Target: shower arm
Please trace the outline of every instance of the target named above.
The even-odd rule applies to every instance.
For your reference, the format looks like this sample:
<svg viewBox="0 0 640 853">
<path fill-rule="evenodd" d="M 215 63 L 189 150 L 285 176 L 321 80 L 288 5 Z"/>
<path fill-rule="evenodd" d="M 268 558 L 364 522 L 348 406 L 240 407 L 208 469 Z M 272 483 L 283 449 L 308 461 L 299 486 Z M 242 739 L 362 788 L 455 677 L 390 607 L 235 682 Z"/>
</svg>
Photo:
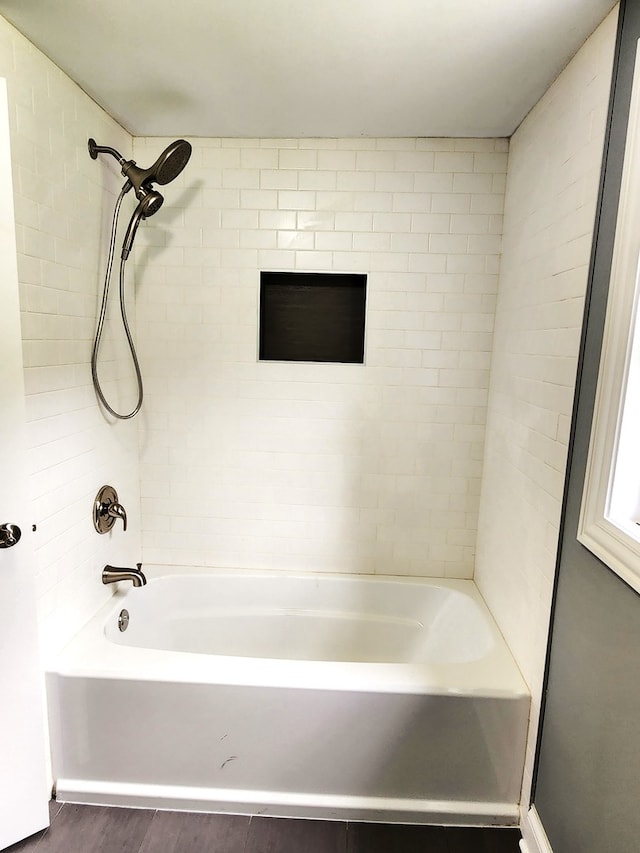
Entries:
<svg viewBox="0 0 640 853">
<path fill-rule="evenodd" d="M 133 162 L 134 161 L 128 161 L 114 148 L 107 146 L 99 146 L 92 137 L 88 141 L 88 148 L 90 157 L 95 160 L 100 153 L 107 153 L 114 157 L 119 163 L 123 170 L 123 176 L 124 174 L 124 167 Z M 123 189 L 123 193 L 126 194 L 134 187 L 128 177 Z"/>
<path fill-rule="evenodd" d="M 92 137 L 88 141 L 88 146 L 90 157 L 95 160 L 100 153 L 107 153 L 111 155 L 116 159 L 117 159 L 121 166 L 127 162 L 118 151 L 113 148 L 106 146 L 99 146 Z"/>
</svg>

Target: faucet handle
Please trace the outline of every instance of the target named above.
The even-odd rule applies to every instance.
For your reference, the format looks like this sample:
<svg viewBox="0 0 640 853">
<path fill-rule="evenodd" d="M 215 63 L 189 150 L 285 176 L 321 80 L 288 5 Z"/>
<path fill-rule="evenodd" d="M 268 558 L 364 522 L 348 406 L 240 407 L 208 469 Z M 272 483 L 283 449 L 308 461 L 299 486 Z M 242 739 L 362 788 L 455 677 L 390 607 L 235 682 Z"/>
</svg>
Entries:
<svg viewBox="0 0 640 853">
<path fill-rule="evenodd" d="M 126 512 L 124 508 L 120 503 L 116 502 L 111 502 L 108 506 L 107 510 L 108 516 L 114 520 L 120 518 L 123 522 L 123 530 L 126 531 L 127 529 L 127 516 Z"/>
<path fill-rule="evenodd" d="M 127 526 L 127 516 L 124 507 L 119 503 L 117 493 L 115 489 L 108 485 L 104 485 L 98 492 L 94 501 L 93 514 L 93 524 L 97 532 L 103 534 L 109 532 L 113 527 L 117 518 L 120 518 L 123 522 L 123 527 L 126 532 Z"/>
</svg>

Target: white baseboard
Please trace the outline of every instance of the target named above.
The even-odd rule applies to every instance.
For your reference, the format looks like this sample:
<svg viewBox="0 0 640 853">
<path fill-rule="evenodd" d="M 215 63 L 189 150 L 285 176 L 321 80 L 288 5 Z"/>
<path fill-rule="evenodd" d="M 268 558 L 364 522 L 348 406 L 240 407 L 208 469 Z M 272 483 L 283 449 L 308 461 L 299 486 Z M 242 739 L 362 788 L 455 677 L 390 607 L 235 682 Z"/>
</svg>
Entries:
<svg viewBox="0 0 640 853">
<path fill-rule="evenodd" d="M 553 853 L 553 851 L 535 806 L 532 806 L 528 811 L 522 813 L 521 822 L 521 828 L 522 839 L 520 846 L 522 853 Z"/>
</svg>

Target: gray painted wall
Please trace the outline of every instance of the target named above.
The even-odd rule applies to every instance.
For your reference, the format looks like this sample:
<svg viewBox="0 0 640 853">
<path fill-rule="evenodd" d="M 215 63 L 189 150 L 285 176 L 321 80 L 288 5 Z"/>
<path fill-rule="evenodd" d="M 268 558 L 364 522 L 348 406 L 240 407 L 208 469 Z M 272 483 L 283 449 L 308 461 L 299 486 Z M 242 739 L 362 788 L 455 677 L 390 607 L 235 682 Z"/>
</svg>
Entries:
<svg viewBox="0 0 640 853">
<path fill-rule="evenodd" d="M 615 229 L 636 46 L 640 35 L 640 2 L 622 0 L 611 109 L 596 228 L 577 396 L 553 614 L 546 698 L 533 799 L 555 853 L 637 853 L 640 846 L 640 597 L 578 542 L 576 538 L 596 384 Z"/>
</svg>

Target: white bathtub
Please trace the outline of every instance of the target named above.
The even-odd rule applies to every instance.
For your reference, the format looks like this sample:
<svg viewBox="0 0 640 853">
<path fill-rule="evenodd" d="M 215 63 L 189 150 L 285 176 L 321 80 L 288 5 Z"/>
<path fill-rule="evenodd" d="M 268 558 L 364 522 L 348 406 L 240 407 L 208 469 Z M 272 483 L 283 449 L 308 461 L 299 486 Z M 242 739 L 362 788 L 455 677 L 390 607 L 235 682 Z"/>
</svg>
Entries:
<svg viewBox="0 0 640 853">
<path fill-rule="evenodd" d="M 302 575 L 180 570 L 147 566 L 148 586 L 120 590 L 57 658 L 47 674 L 53 769 L 58 798 L 63 801 L 275 815 L 430 823 L 516 824 L 529 708 L 527 689 L 500 634 L 472 582 L 327 575 Z M 124 607 L 130 615 L 127 631 L 118 630 L 118 616 Z"/>
</svg>

